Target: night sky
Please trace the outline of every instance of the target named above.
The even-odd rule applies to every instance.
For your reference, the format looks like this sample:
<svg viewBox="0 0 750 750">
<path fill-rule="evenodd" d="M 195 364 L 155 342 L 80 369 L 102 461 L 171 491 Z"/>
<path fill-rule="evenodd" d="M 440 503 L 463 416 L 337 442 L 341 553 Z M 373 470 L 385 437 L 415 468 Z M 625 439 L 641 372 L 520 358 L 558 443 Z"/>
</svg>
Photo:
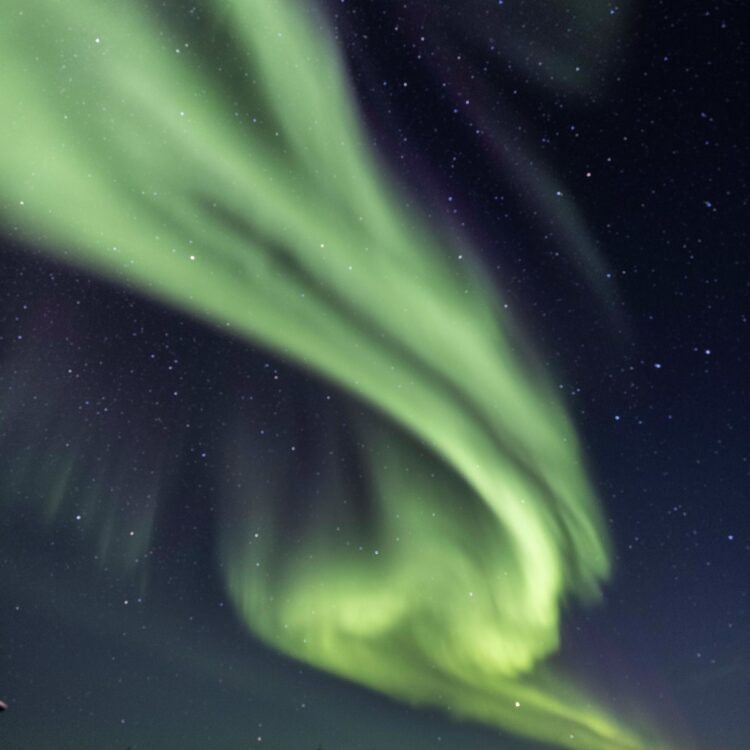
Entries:
<svg viewBox="0 0 750 750">
<path fill-rule="evenodd" d="M 750 259 L 748 255 L 748 59 L 739 3 L 504 0 L 320 0 L 312 26 L 338 50 L 365 135 L 363 147 L 385 176 L 404 219 L 443 239 L 430 252 L 478 263 L 502 313 L 512 316 L 513 351 L 545 381 L 567 411 L 611 541 L 611 571 L 599 602 L 561 596 L 560 646 L 542 662 L 586 694 L 637 736 L 645 726 L 665 743 L 599 744 L 600 749 L 746 750 L 750 733 Z M 311 528 L 324 528 L 331 508 L 313 487 L 322 454 L 335 455 L 341 493 L 348 495 L 361 549 L 375 544 L 378 509 L 360 454 L 369 452 L 360 424 L 378 427 L 388 411 L 290 351 L 221 325 L 173 297 L 75 255 L 75 233 L 23 227 L 11 181 L 1 180 L 0 200 L 0 631 L 0 747 L 9 750 L 407 750 L 527 750 L 577 745 L 542 741 L 429 701 L 411 700 L 339 671 L 339 677 L 264 644 L 227 586 L 222 537 L 230 495 L 247 480 L 233 455 L 251 451 L 274 510 L 276 545 L 262 565 L 293 558 Z M 216 81 L 226 77 L 227 118 L 263 119 L 263 100 L 242 100 L 237 48 L 212 17 L 212 1 L 146 3 L 153 27 L 190 41 L 179 55 L 195 54 Z M 0 76 L 6 126 L 26 106 L 24 89 Z M 119 163 L 99 143 L 92 119 L 83 137 L 117 183 Z M 2 130 L 0 172 L 19 148 L 10 125 Z M 35 39 L 20 39 L 0 60 L 35 55 Z M 430 274 L 421 279 L 451 315 L 451 297 Z M 475 377 L 468 363 L 458 360 L 443 364 L 460 380 Z M 58 216 L 79 189 L 60 180 Z M 402 304 L 395 286 L 374 290 L 385 306 Z M 50 36 L 67 25 L 52 14 L 38 20 Z M 412 452 L 430 468 L 434 459 L 422 438 Z M 462 546 L 482 546 L 467 520 Z M 456 518 L 475 514 L 474 506 L 457 499 Z M 231 522 L 243 529 L 242 504 L 233 504 Z M 225 223 L 251 236 L 228 208 Z M 130 212 L 131 236 L 138 240 L 140 215 Z"/>
</svg>

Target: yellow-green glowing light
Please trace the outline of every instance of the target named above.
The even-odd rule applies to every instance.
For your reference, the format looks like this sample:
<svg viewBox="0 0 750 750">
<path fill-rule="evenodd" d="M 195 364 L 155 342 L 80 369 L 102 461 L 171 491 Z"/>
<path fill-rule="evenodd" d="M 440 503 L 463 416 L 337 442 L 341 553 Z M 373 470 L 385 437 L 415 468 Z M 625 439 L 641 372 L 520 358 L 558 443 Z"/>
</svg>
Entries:
<svg viewBox="0 0 750 750">
<path fill-rule="evenodd" d="M 333 43 L 323 24 L 295 0 L 224 0 L 175 8 L 168 25 L 145 2 L 113 0 L 6 0 L 0 32 L 0 64 L 5 111 L 0 121 L 0 214 L 5 230 L 71 263 L 117 281 L 268 348 L 336 385 L 373 411 L 359 419 L 363 465 L 377 507 L 370 531 L 373 547 L 359 551 L 339 541 L 350 532 L 346 517 L 315 516 L 298 543 L 280 555 L 273 516 L 278 477 L 252 483 L 250 496 L 227 498 L 220 557 L 231 597 L 250 629 L 265 642 L 301 660 L 408 702 L 432 706 L 550 743 L 589 750 L 643 750 L 654 747 L 569 683 L 539 667 L 559 646 L 561 609 L 567 598 L 595 598 L 609 566 L 605 531 L 578 455 L 575 435 L 558 400 L 539 375 L 516 354 L 487 278 L 411 208 L 372 157 Z M 332 472 L 316 491 L 344 501 L 350 489 Z M 265 532 L 249 545 L 260 519 Z"/>
</svg>

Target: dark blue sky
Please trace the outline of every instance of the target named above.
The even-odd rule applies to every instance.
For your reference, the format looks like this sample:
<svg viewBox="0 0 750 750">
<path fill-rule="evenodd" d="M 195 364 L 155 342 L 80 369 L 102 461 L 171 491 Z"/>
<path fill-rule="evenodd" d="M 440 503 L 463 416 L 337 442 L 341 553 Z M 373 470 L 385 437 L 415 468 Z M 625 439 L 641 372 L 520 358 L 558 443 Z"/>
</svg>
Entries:
<svg viewBox="0 0 750 750">
<path fill-rule="evenodd" d="M 444 3 L 427 0 L 331 0 L 324 6 L 347 58 L 374 147 L 436 225 L 452 224 L 474 240 L 507 303 L 514 307 L 574 418 L 615 542 L 615 574 L 598 608 L 568 611 L 560 660 L 622 713 L 636 719 L 641 708 L 690 750 L 745 750 L 750 734 L 748 659 L 750 655 L 750 322 L 750 257 L 748 253 L 748 56 L 737 3 L 669 2 L 593 4 L 562 2 L 554 13 L 544 3 L 504 0 L 505 22 L 491 2 Z M 436 750 L 522 750 L 533 745 L 396 703 L 270 653 L 247 634 L 225 601 L 214 551 L 213 512 L 222 470 L 213 450 L 240 403 L 273 440 L 314 439 L 319 384 L 290 365 L 122 290 L 59 266 L 7 236 L 0 257 L 0 474 L 5 512 L 0 527 L 0 695 L 11 707 L 0 718 L 0 745 L 9 750 L 237 750 L 255 747 L 277 750 Z M 43 524 L 32 509 L 55 493 L 45 480 L 44 459 L 68 443 L 79 446 L 88 467 L 75 486 L 83 497 L 97 476 L 119 507 L 113 518 L 153 524 L 154 538 L 135 575 L 87 537 L 74 515 Z M 136 498 L 156 475 L 166 489 L 152 519 Z M 310 406 L 303 425 L 278 416 L 302 401 Z M 99 467 L 114 463 L 123 469 L 102 479 Z"/>
</svg>

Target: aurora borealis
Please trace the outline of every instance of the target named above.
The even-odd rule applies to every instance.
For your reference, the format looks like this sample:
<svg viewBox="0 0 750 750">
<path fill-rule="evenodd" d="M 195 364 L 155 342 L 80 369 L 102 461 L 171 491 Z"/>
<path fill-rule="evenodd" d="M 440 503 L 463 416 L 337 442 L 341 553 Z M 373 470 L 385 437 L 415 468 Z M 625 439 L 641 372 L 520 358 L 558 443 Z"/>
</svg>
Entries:
<svg viewBox="0 0 750 750">
<path fill-rule="evenodd" d="M 250 403 L 226 373 L 230 407 L 218 410 L 210 447 L 192 448 L 193 412 L 177 404 L 154 420 L 150 408 L 105 411 L 105 430 L 122 449 L 103 451 L 87 423 L 74 430 L 89 388 L 137 377 L 135 364 L 93 375 L 83 369 L 83 385 L 61 386 L 33 363 L 71 358 L 57 335 L 19 336 L 5 357 L 4 452 L 19 454 L 0 474 L 6 490 L 5 507 L 45 537 L 74 522 L 81 582 L 67 581 L 82 601 L 102 571 L 138 592 L 122 599 L 127 607 L 159 590 L 158 560 L 166 538 L 179 539 L 179 557 L 196 545 L 196 557 L 264 664 L 280 653 L 314 675 L 319 671 L 444 720 L 501 731 L 502 742 L 587 750 L 684 750 L 686 735 L 638 695 L 622 707 L 625 686 L 603 696 L 583 665 L 593 657 L 581 648 L 561 659 L 567 618 L 599 610 L 618 554 L 605 501 L 600 498 L 565 395 L 531 326 L 511 312 L 485 252 L 458 221 L 435 219 L 429 203 L 377 148 L 329 8 L 290 0 L 227 0 L 194 4 L 73 0 L 42 0 L 34 5 L 7 0 L 0 32 L 3 98 L 13 104 L 0 120 L 0 223 L 5 236 L 40 260 L 149 305 L 233 349 L 280 361 L 299 381 L 287 405 Z M 607 271 L 557 181 L 538 171 L 516 183 L 539 193 L 532 202 L 571 247 L 577 284 L 596 306 L 607 296 Z M 229 645 L 184 646 L 201 654 L 196 671 L 245 691 L 247 675 L 225 676 Z M 270 409 L 277 434 L 314 422 L 284 450 L 268 451 L 266 430 L 254 425 Z M 188 452 L 216 461 L 211 478 L 192 486 L 180 466 Z M 204 504 L 211 521 L 183 529 L 173 508 L 176 485 L 187 508 Z M 40 599 L 55 599 L 42 570 L 17 552 Z M 545 38 L 556 76 L 567 80 L 575 71 Z M 149 626 L 167 640 L 175 629 L 171 612 Z M 92 619 L 57 604 L 51 608 L 64 620 Z M 319 417 L 321 398 L 336 403 L 336 413 Z M 104 632 L 120 630 L 116 618 L 105 616 Z M 286 661 L 275 678 L 289 690 Z M 598 14 L 582 20 L 595 37 Z M 488 138 L 496 154 L 502 123 Z M 488 123 L 495 114 L 485 106 L 476 119 Z M 175 740 L 166 737 L 147 746 L 171 748 Z M 187 370 L 203 367 L 188 349 Z M 236 367 L 220 356 L 216 373 Z M 576 94 L 598 87 L 565 85 Z M 11 597 L 24 587 L 8 583 Z M 170 371 L 185 360 L 174 355 Z"/>
</svg>

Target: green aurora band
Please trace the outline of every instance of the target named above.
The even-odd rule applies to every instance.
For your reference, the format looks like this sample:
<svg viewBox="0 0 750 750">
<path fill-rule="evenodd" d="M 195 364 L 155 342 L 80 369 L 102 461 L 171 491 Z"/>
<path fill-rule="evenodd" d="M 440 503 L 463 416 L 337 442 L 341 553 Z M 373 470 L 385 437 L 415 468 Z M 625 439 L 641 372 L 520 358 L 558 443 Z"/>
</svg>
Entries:
<svg viewBox="0 0 750 750">
<path fill-rule="evenodd" d="M 138 0 L 3 0 L 0 28 L 0 64 L 4 113 L 0 121 L 0 217 L 6 232 L 63 260 L 129 287 L 275 352 L 341 389 L 372 412 L 357 415 L 363 463 L 374 508 L 367 532 L 369 546 L 343 543 L 360 533 L 347 510 L 348 483 L 330 472 L 315 489 L 295 487 L 294 492 L 324 495 L 332 511 L 315 516 L 296 544 L 281 545 L 282 520 L 274 520 L 275 489 L 283 493 L 282 466 L 261 468 L 244 497 L 227 497 L 219 554 L 229 593 L 250 630 L 266 643 L 302 661 L 412 704 L 431 706 L 551 744 L 589 750 L 638 750 L 664 746 L 622 726 L 611 714 L 542 663 L 559 648 L 561 609 L 572 598 L 593 601 L 609 571 L 606 532 L 579 458 L 575 434 L 553 391 L 514 350 L 508 320 L 482 270 L 459 256 L 443 236 L 427 228 L 370 153 L 338 54 L 323 21 L 292 0 L 228 0 L 171 7 L 168 18 Z"/>
</svg>

